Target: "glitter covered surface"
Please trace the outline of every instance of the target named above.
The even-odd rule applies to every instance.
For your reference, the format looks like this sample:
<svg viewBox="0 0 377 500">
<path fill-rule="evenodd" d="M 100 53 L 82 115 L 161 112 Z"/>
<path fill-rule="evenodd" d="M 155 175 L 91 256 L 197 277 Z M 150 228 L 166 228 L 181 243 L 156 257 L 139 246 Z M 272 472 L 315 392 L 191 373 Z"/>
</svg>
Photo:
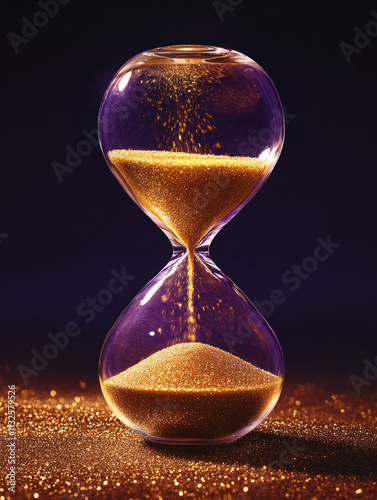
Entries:
<svg viewBox="0 0 377 500">
<path fill-rule="evenodd" d="M 377 490 L 377 442 L 376 435 L 377 413 L 376 392 L 357 396 L 353 389 L 342 386 L 336 392 L 329 389 L 334 386 L 331 379 L 322 384 L 286 382 L 280 399 L 271 415 L 254 431 L 234 443 L 204 446 L 172 446 L 148 442 L 121 424 L 109 410 L 96 383 L 87 385 L 83 381 L 70 384 L 65 380 L 58 384 L 46 378 L 44 387 L 25 390 L 19 389 L 16 393 L 17 444 L 16 448 L 17 470 L 15 494 L 7 492 L 6 475 L 8 471 L 6 452 L 1 454 L 1 499 L 134 499 L 176 499 L 181 498 L 204 499 L 281 499 L 285 498 L 317 500 L 328 499 L 375 499 Z M 6 422 L 4 396 L 0 407 L 2 422 Z M 6 395 L 7 387 L 2 381 L 2 396 Z M 6 427 L 2 426 L 2 435 L 6 437 Z"/>
<path fill-rule="evenodd" d="M 224 440 L 258 421 L 265 412 L 274 405 L 280 392 L 282 379 L 215 347 L 197 342 L 175 344 L 154 354 L 128 369 L 106 380 L 103 384 L 103 389 L 119 417 L 133 428 L 141 429 L 149 435 L 158 438 L 181 440 L 215 439 Z"/>
</svg>

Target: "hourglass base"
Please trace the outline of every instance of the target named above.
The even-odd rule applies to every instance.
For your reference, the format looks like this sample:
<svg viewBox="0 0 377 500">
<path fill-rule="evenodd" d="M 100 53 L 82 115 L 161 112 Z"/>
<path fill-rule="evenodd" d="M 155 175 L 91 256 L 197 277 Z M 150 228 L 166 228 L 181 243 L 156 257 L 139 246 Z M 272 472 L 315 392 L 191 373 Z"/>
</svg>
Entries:
<svg viewBox="0 0 377 500">
<path fill-rule="evenodd" d="M 214 439 L 202 438 L 204 439 L 194 438 L 182 438 L 170 439 L 154 436 L 144 431 L 140 430 L 132 429 L 139 434 L 144 438 L 150 441 L 162 444 L 171 445 L 210 445 L 223 444 L 233 442 L 247 434 L 251 429 L 237 433 L 231 436 L 227 436 L 222 438 Z M 258 422 L 253 428 L 260 424 Z"/>
</svg>

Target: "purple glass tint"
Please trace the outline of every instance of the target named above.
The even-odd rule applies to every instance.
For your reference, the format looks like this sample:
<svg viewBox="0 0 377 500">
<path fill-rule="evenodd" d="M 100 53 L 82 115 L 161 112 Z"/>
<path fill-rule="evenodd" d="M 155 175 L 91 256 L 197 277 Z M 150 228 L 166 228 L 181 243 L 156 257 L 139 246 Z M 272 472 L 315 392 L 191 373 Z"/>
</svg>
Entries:
<svg viewBox="0 0 377 500">
<path fill-rule="evenodd" d="M 161 220 L 156 217 L 134 193 L 131 187 L 110 160 L 108 153 L 114 150 L 164 151 L 257 158 L 269 164 L 263 175 L 238 206 L 227 214 L 223 222 L 210 229 L 212 237 L 254 196 L 269 176 L 280 154 L 284 136 L 284 117 L 279 97 L 272 82 L 266 73 L 255 61 L 236 51 L 210 46 L 192 45 L 163 47 L 141 53 L 132 58 L 116 73 L 104 95 L 99 114 L 99 135 L 102 151 L 115 176 L 130 196 L 170 237 L 171 233 Z M 195 201 L 201 203 L 200 192 Z"/>
<path fill-rule="evenodd" d="M 120 316 L 109 333 L 103 347 L 101 357 L 101 377 L 105 380 L 134 365 L 144 358 L 170 345 L 187 340 L 188 306 L 187 253 L 176 251 L 166 267 L 147 284 Z M 261 314 L 237 286 L 216 267 L 207 254 L 200 252 L 195 255 L 194 309 L 201 312 L 195 333 L 196 341 L 212 345 L 237 356 L 252 364 L 279 376 L 283 376 L 284 365 L 280 346 L 270 326 Z M 175 319 L 182 317 L 184 321 L 180 323 Z"/>
</svg>

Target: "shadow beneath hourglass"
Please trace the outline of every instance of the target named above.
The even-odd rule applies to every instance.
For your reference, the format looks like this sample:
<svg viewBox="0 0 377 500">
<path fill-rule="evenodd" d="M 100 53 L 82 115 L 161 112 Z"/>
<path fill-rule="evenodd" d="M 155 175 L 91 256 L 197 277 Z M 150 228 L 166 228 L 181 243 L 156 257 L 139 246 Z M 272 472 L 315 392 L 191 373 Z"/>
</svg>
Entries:
<svg viewBox="0 0 377 500">
<path fill-rule="evenodd" d="M 284 435 L 258 431 L 251 433 L 232 443 L 213 445 L 168 445 L 149 441 L 145 441 L 143 445 L 157 452 L 160 456 L 196 462 L 201 461 L 234 465 L 247 465 L 256 468 L 266 466 L 269 470 L 282 473 L 292 471 L 312 473 L 334 473 L 346 475 L 353 475 L 368 476 L 376 473 L 375 465 L 377 461 L 377 447 L 363 443 L 362 436 L 350 443 L 346 432 L 344 436 L 338 434 L 336 443 L 333 436 L 321 436 L 319 429 L 311 428 L 308 433 L 310 437 L 302 438 L 299 433 L 290 432 Z"/>
</svg>

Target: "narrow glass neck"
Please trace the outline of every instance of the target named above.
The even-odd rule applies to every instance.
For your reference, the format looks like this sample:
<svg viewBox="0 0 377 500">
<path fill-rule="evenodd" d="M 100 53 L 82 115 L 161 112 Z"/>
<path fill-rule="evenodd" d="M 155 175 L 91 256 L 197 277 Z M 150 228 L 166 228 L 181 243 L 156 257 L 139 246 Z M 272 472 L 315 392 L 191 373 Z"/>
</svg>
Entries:
<svg viewBox="0 0 377 500">
<path fill-rule="evenodd" d="M 194 252 L 197 256 L 209 257 L 209 251 L 210 245 L 212 238 L 210 239 L 204 239 L 195 247 Z M 180 257 L 184 254 L 189 253 L 189 251 L 187 247 L 183 245 L 178 242 L 173 238 L 169 237 L 170 242 L 171 240 L 173 251 L 173 257 Z"/>
<path fill-rule="evenodd" d="M 212 228 L 200 242 L 195 246 L 194 253 L 198 255 L 202 255 L 208 258 L 209 256 L 209 251 L 211 243 L 215 236 L 223 226 L 221 225 L 216 227 Z M 169 239 L 172 245 L 173 249 L 173 257 L 180 256 L 185 253 L 189 253 L 189 249 L 184 245 L 175 239 L 173 235 L 170 232 L 163 230 Z"/>
</svg>

